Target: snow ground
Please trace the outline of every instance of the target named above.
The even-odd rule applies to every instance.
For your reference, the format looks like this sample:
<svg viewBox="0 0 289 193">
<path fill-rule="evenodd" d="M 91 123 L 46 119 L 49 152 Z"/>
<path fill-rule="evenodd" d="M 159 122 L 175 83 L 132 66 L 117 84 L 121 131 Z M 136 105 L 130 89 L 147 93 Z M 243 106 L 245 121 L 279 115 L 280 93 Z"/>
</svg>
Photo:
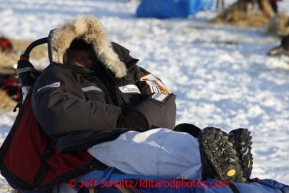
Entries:
<svg viewBox="0 0 289 193">
<path fill-rule="evenodd" d="M 266 34 L 265 29 L 254 29 L 234 27 L 222 24 L 212 24 L 207 21 L 217 13 L 213 11 L 204 11 L 185 19 L 167 19 L 167 20 L 136 18 L 134 14 L 138 3 L 124 0 L 19 0 L 0 0 L 0 32 L 10 38 L 28 39 L 32 41 L 47 36 L 50 30 L 60 25 L 79 14 L 92 14 L 99 17 L 110 36 L 110 39 L 130 49 L 133 57 L 141 59 L 139 65 L 144 67 L 162 79 L 169 89 L 177 95 L 177 123 L 190 122 L 202 128 L 209 126 L 219 127 L 227 131 L 240 127 L 249 128 L 253 137 L 253 144 L 254 166 L 252 177 L 271 178 L 289 185 L 289 64 L 285 62 L 284 58 L 270 58 L 265 55 L 271 48 L 279 44 L 279 39 Z M 0 143 L 2 143 L 10 128 L 16 115 L 12 112 L 0 111 Z M 289 1 L 283 1 L 279 3 L 280 10 L 285 11 L 289 14 Z M 0 192 L 9 192 L 4 179 L 0 177 Z M 235 1 L 227 0 L 226 6 Z M 38 60 L 34 64 L 41 64 Z M 47 62 L 40 65 L 46 66 Z"/>
</svg>

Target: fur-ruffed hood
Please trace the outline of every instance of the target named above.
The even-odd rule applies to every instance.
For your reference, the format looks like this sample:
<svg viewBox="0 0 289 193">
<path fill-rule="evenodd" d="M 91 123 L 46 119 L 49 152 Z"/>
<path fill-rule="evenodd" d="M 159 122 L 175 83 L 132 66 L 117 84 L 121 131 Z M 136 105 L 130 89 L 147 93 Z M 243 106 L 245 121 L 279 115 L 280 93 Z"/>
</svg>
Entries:
<svg viewBox="0 0 289 193">
<path fill-rule="evenodd" d="M 51 62 L 63 64 L 63 57 L 66 51 L 70 46 L 71 42 L 75 39 L 83 39 L 87 43 L 91 45 L 98 59 L 109 69 L 115 74 L 115 77 L 120 78 L 125 76 L 127 69 L 125 64 L 120 60 L 118 56 L 114 51 L 112 47 L 111 43 L 108 39 L 106 32 L 100 21 L 95 17 L 91 15 L 88 16 L 80 15 L 77 18 L 69 21 L 62 26 L 51 31 L 48 38 L 48 42 L 49 58 Z"/>
</svg>

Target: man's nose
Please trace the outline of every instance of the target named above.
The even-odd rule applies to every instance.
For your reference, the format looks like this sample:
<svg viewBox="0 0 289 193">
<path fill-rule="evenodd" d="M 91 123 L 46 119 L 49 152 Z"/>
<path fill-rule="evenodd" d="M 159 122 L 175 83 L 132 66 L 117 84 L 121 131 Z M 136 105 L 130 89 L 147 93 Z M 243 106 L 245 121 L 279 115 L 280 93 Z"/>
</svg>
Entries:
<svg viewBox="0 0 289 193">
<path fill-rule="evenodd" d="M 91 67 L 93 64 L 93 60 L 89 58 L 87 58 L 86 62 L 86 66 L 89 67 Z"/>
</svg>

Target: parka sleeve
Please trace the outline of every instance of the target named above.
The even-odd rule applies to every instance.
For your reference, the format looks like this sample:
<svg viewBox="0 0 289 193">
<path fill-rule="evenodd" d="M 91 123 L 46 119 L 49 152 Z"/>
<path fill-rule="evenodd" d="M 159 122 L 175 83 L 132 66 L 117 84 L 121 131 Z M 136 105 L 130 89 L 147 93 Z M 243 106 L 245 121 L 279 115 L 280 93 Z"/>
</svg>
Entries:
<svg viewBox="0 0 289 193">
<path fill-rule="evenodd" d="M 35 84 L 32 96 L 32 100 L 33 110 L 36 118 L 46 134 L 51 137 L 59 137 L 73 131 L 79 131 L 88 130 L 101 131 L 117 127 L 117 121 L 121 113 L 121 108 L 116 106 L 91 100 L 85 100 L 85 97 L 80 87 L 76 77 L 71 73 L 49 71 L 47 72 L 43 72 Z"/>
</svg>

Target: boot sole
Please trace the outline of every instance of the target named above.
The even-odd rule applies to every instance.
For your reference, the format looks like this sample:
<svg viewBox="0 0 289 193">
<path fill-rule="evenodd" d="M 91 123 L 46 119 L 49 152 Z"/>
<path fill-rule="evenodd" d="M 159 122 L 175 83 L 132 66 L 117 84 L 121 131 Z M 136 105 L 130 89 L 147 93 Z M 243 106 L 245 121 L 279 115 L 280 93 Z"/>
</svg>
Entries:
<svg viewBox="0 0 289 193">
<path fill-rule="evenodd" d="M 232 139 L 235 140 L 234 147 L 237 151 L 237 154 L 240 159 L 241 159 L 242 163 L 243 173 L 243 177 L 248 181 L 250 180 L 250 176 L 253 168 L 253 156 L 251 152 L 252 146 L 251 148 L 252 142 L 252 137 L 250 136 L 250 132 L 246 129 L 238 129 L 231 131 L 229 134 L 230 141 L 233 142 Z M 234 139 L 233 139 L 235 135 L 237 137 Z M 236 134 L 234 135 L 233 134 L 234 132 Z"/>
<path fill-rule="evenodd" d="M 199 141 L 201 158 L 202 162 L 203 176 L 205 179 L 209 178 L 213 178 L 219 180 L 228 180 L 238 182 L 244 182 L 242 167 L 240 164 L 240 161 L 235 150 L 234 151 L 233 145 L 228 139 L 228 135 L 220 129 L 212 127 L 206 127 L 201 133 L 199 137 Z"/>
</svg>

